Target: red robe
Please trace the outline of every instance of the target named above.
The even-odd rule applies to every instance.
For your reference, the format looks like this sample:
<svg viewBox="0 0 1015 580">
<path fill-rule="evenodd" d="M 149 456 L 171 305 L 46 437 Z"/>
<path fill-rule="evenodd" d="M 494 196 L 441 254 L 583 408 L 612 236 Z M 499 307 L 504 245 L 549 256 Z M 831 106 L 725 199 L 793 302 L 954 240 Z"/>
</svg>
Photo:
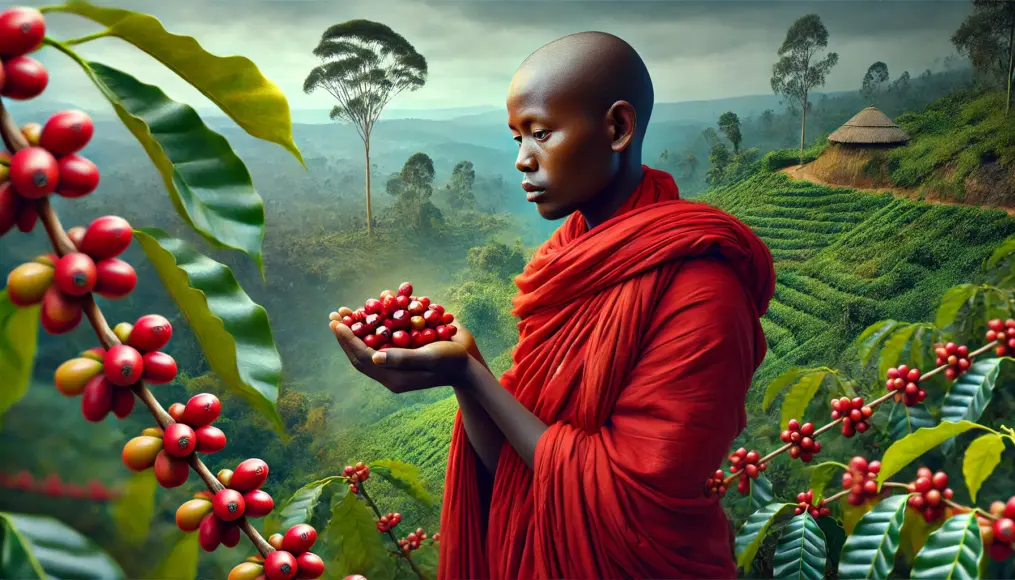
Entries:
<svg viewBox="0 0 1015 580">
<path fill-rule="evenodd" d="M 769 248 L 739 220 L 711 206 L 681 199 L 671 175 L 646 167 L 642 184 L 612 218 L 590 231 L 577 211 L 544 243 L 516 281 L 520 291 L 514 302 L 520 334 L 511 367 L 501 378 L 502 385 L 550 427 L 537 444 L 534 469 L 529 468 L 507 441 L 501 449 L 486 521 L 476 473 L 483 467 L 468 441 L 459 411 L 453 430 L 442 513 L 439 575 L 440 579 L 735 578 L 731 528 L 716 498 L 704 495 L 704 483 L 722 464 L 732 442 L 745 426 L 745 394 L 768 349 L 759 321 L 774 293 L 775 273 Z"/>
</svg>

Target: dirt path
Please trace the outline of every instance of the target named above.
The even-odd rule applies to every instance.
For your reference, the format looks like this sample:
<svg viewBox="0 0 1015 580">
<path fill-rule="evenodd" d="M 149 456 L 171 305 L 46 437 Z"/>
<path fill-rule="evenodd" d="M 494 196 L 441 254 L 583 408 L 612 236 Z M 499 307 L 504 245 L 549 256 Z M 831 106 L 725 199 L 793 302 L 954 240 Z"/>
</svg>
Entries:
<svg viewBox="0 0 1015 580">
<path fill-rule="evenodd" d="M 919 199 L 919 193 L 913 188 L 893 188 L 889 187 L 865 188 L 837 184 L 828 182 L 813 174 L 808 163 L 804 165 L 794 165 L 781 169 L 779 173 L 784 173 L 793 179 L 809 181 L 823 186 L 849 188 L 870 193 L 879 193 L 888 192 L 900 197 L 916 201 L 920 201 L 933 204 L 950 205 L 973 206 L 973 204 L 964 204 L 948 200 L 926 199 Z M 974 206 L 978 207 L 988 207 L 1005 211 L 1011 216 L 1015 216 L 1015 208 L 991 206 Z"/>
</svg>

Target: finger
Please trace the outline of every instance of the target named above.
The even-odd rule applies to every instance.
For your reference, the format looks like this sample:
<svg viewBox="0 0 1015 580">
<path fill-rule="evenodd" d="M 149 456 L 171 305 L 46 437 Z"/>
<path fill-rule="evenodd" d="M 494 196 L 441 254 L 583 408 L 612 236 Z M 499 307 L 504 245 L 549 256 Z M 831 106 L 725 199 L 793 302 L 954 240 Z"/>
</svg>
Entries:
<svg viewBox="0 0 1015 580">
<path fill-rule="evenodd" d="M 432 363 L 431 357 L 416 349 L 388 348 L 381 351 L 372 352 L 371 360 L 376 364 L 385 368 L 404 370 L 428 370 Z"/>
<path fill-rule="evenodd" d="M 333 321 L 329 324 L 337 338 L 340 345 L 347 355 L 349 359 L 357 369 L 363 370 L 370 364 L 370 358 L 374 351 L 354 335 L 349 327 L 340 322 Z"/>
</svg>

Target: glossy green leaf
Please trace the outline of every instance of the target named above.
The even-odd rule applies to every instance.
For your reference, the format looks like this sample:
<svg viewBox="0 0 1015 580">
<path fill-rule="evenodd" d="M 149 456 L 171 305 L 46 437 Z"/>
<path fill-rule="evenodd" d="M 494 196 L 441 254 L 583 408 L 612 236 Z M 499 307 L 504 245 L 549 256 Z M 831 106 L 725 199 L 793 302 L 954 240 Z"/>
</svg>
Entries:
<svg viewBox="0 0 1015 580">
<path fill-rule="evenodd" d="M 330 484 L 343 478 L 337 476 L 332 476 L 307 484 L 298 490 L 280 506 L 273 511 L 265 520 L 265 534 L 270 535 L 276 532 L 284 532 L 296 524 L 310 523 L 319 506 L 323 491 Z"/>
<path fill-rule="evenodd" d="M 192 533 L 179 533 L 175 535 L 177 539 L 172 549 L 157 566 L 155 571 L 148 577 L 163 580 L 193 580 L 197 578 L 200 550 L 198 541 L 199 535 L 196 531 Z M 244 537 L 241 541 L 246 541 Z"/>
<path fill-rule="evenodd" d="M 807 372 L 807 369 L 801 368 L 791 368 L 782 373 L 768 385 L 762 404 L 762 409 L 767 411 L 770 405 L 778 394 L 784 389 L 794 382 L 803 374 Z"/>
<path fill-rule="evenodd" d="M 826 568 L 832 570 L 837 570 L 840 556 L 847 536 L 842 524 L 834 518 L 830 517 L 820 517 L 817 522 L 823 533 L 825 539 L 826 549 Z"/>
<path fill-rule="evenodd" d="M 354 494 L 348 493 L 341 502 L 336 503 L 327 530 L 327 538 L 337 542 L 336 550 L 341 552 L 346 566 L 345 570 L 335 570 L 336 576 L 355 573 L 366 574 L 374 563 L 387 558 L 380 534 L 377 530 L 374 514 L 367 505 Z"/>
<path fill-rule="evenodd" d="M 422 573 L 425 580 L 437 580 L 438 567 L 439 561 L 439 546 L 428 540 L 422 543 L 419 549 L 413 551 L 412 557 L 417 566 Z"/>
<path fill-rule="evenodd" d="M 847 535 L 852 534 L 859 521 L 876 506 L 876 501 L 869 499 L 857 507 L 849 503 L 845 496 L 839 500 L 842 505 L 841 511 L 842 515 L 842 524 Z"/>
<path fill-rule="evenodd" d="M 910 563 L 922 548 L 930 534 L 943 523 L 940 519 L 928 524 L 920 511 L 913 509 L 906 509 L 900 539 L 899 553 Z"/>
<path fill-rule="evenodd" d="M 290 107 L 283 91 L 264 76 L 250 59 L 239 56 L 220 57 L 205 51 L 194 38 L 167 32 L 157 17 L 116 8 L 97 7 L 86 2 L 72 0 L 63 6 L 53 7 L 48 10 L 73 13 L 108 27 L 106 33 L 126 41 L 160 62 L 204 95 L 251 136 L 281 145 L 305 165 L 299 150 L 293 141 Z"/>
<path fill-rule="evenodd" d="M 988 478 L 1000 462 L 1005 447 L 1003 435 L 994 433 L 989 433 L 981 436 L 973 441 L 966 450 L 964 457 L 962 471 L 971 498 L 975 503 L 977 494 L 984 481 Z"/>
<path fill-rule="evenodd" d="M 814 496 L 813 501 L 816 502 L 823 497 L 824 491 L 835 477 L 839 470 L 848 471 L 848 466 L 838 462 L 830 461 L 815 465 L 811 469 L 810 489 L 813 490 Z"/>
<path fill-rule="evenodd" d="M 998 378 L 1001 362 L 1008 359 L 1004 358 L 990 358 L 977 361 L 962 375 L 952 383 L 941 407 L 941 413 L 942 421 L 957 422 L 965 420 L 970 421 L 977 421 L 991 400 L 994 388 Z"/>
<path fill-rule="evenodd" d="M 20 580 L 57 578 L 69 580 L 95 579 L 100 580 L 115 580 L 125 578 L 124 572 L 113 558 L 91 540 L 58 520 L 47 516 L 0 512 L 0 539 L 0 577 Z"/>
<path fill-rule="evenodd" d="M 935 323 L 937 327 L 943 329 L 952 324 L 961 310 L 965 307 L 971 305 L 979 289 L 978 285 L 972 284 L 960 284 L 948 289 L 943 296 L 936 314 L 936 318 Z"/>
<path fill-rule="evenodd" d="M 893 440 L 899 440 L 922 428 L 931 428 L 937 424 L 927 407 L 922 403 L 909 407 L 901 403 L 889 403 L 893 405 L 889 419 L 890 427 L 890 435 Z"/>
<path fill-rule="evenodd" d="M 40 309 L 39 305 L 23 308 L 17 307 L 10 302 L 6 288 L 0 294 L 0 377 L 4 377 L 0 385 L 0 416 L 21 399 L 27 391 L 31 380 L 37 346 Z"/>
<path fill-rule="evenodd" d="M 878 377 L 886 377 L 888 369 L 899 366 L 902 354 L 918 327 L 916 324 L 908 324 L 899 327 L 893 331 L 891 335 L 885 340 L 884 345 L 880 352 Z"/>
<path fill-rule="evenodd" d="M 1010 290 L 1003 288 L 999 288 L 992 286 L 984 286 L 981 293 L 983 304 L 983 320 L 1002 319 L 1006 319 L 1011 311 L 1009 302 L 1010 298 Z"/>
<path fill-rule="evenodd" d="M 979 564 L 984 549 L 975 513 L 963 513 L 948 519 L 943 526 L 929 536 L 924 547 L 917 555 L 914 561 L 911 578 L 915 580 L 964 579 L 972 580 L 979 577 Z"/>
<path fill-rule="evenodd" d="M 932 428 L 922 428 L 898 441 L 892 444 L 885 453 L 882 459 L 882 466 L 877 478 L 879 485 L 886 481 L 914 460 L 952 437 L 973 429 L 987 429 L 983 425 L 965 421 L 955 423 L 949 422 L 943 422 Z"/>
<path fill-rule="evenodd" d="M 941 341 L 941 332 L 931 325 L 925 324 L 916 324 L 916 328 L 911 340 L 908 356 L 912 362 L 910 366 L 914 366 L 920 369 L 929 369 L 935 367 L 936 357 L 933 345 Z"/>
<path fill-rule="evenodd" d="M 884 320 L 875 323 L 866 328 L 855 340 L 862 369 L 866 367 L 871 356 L 882 342 L 891 334 L 891 332 L 904 323 L 894 320 Z"/>
<path fill-rule="evenodd" d="M 738 532 L 735 542 L 735 551 L 738 567 L 749 570 L 760 546 L 773 523 L 787 514 L 792 514 L 795 506 L 791 504 L 781 503 L 772 503 L 755 512 L 749 516 Z"/>
<path fill-rule="evenodd" d="M 134 235 L 159 275 L 168 291 L 186 318 L 204 353 L 212 370 L 236 393 L 269 420 L 278 433 L 284 434 L 284 425 L 277 409 L 277 402 L 281 372 L 281 359 L 273 338 L 268 316 L 264 308 L 252 301 L 240 287 L 229 268 L 201 254 L 184 241 L 171 237 L 162 230 L 147 228 L 134 231 Z"/>
<path fill-rule="evenodd" d="M 992 268 L 997 266 L 1002 261 L 1012 257 L 1015 252 L 1015 236 L 1011 236 L 998 246 L 989 258 L 984 262 L 984 266 L 988 268 Z"/>
<path fill-rule="evenodd" d="M 429 507 L 433 505 L 433 500 L 420 479 L 420 470 L 417 466 L 394 460 L 386 459 L 370 463 L 370 470 L 372 475 L 377 475 L 391 483 L 395 487 L 406 493 L 412 498 Z"/>
<path fill-rule="evenodd" d="M 120 119 L 140 143 L 161 175 L 165 186 L 178 213 L 187 223 L 213 245 L 245 251 L 263 270 L 262 243 L 264 232 L 264 209 L 262 199 L 253 186 L 249 172 L 224 137 L 209 129 L 191 107 L 170 100 L 160 88 L 146 84 L 127 74 L 102 64 L 81 62 L 82 67 L 103 95 L 109 100 Z"/>
<path fill-rule="evenodd" d="M 803 419 L 806 409 L 820 388 L 829 371 L 825 369 L 817 369 L 799 378 L 801 379 L 791 386 L 783 402 L 781 413 L 780 428 L 786 429 L 790 420 L 795 418 L 799 420 Z"/>
<path fill-rule="evenodd" d="M 778 580 L 786 579 L 803 580 L 822 580 L 825 570 L 826 550 L 824 536 L 817 522 L 808 513 L 802 513 L 791 520 L 783 531 L 776 548 L 773 564 L 774 568 L 773 577 Z"/>
<path fill-rule="evenodd" d="M 896 552 L 899 548 L 900 536 L 908 494 L 889 497 L 882 501 L 861 518 L 850 536 L 846 540 L 839 563 L 838 576 L 843 579 L 887 579 L 893 568 Z"/>
<path fill-rule="evenodd" d="M 146 470 L 133 474 L 112 509 L 112 513 L 120 540 L 136 545 L 143 544 L 148 535 L 155 508 L 155 493 L 158 486 L 153 470 Z"/>
</svg>

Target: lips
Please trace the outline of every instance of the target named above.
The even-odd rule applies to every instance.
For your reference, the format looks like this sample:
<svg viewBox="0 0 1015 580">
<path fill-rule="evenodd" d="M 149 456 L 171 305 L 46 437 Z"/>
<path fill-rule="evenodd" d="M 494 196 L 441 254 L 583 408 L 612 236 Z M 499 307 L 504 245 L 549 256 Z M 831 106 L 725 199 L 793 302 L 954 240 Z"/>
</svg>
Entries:
<svg viewBox="0 0 1015 580">
<path fill-rule="evenodd" d="M 527 181 L 522 181 L 522 189 L 527 192 L 526 199 L 530 202 L 536 202 L 545 195 L 545 190 L 540 186 Z"/>
</svg>

